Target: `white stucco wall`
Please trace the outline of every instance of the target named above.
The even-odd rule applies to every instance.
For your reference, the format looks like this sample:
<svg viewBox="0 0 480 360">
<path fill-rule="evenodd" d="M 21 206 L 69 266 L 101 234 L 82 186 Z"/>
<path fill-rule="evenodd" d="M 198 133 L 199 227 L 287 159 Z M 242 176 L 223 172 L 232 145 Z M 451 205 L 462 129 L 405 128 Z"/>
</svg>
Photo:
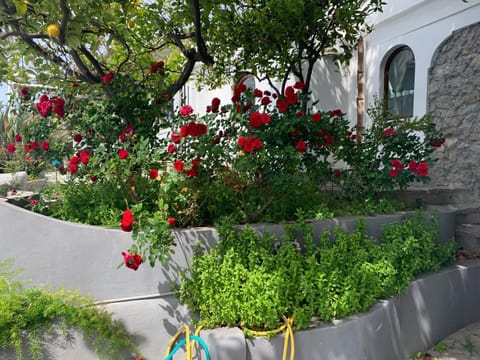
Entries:
<svg viewBox="0 0 480 360">
<path fill-rule="evenodd" d="M 372 104 L 373 97 L 377 95 L 381 96 L 383 89 L 383 71 L 385 62 L 389 54 L 398 46 L 406 45 L 411 48 L 415 56 L 415 79 L 414 116 L 421 116 L 427 112 L 427 90 L 428 72 L 434 52 L 437 48 L 453 31 L 476 22 L 480 21 L 480 0 L 470 0 L 467 4 L 460 0 L 398 0 L 389 2 L 382 13 L 372 16 L 371 20 L 376 29 L 366 37 L 365 68 L 365 90 L 366 104 Z"/>
</svg>

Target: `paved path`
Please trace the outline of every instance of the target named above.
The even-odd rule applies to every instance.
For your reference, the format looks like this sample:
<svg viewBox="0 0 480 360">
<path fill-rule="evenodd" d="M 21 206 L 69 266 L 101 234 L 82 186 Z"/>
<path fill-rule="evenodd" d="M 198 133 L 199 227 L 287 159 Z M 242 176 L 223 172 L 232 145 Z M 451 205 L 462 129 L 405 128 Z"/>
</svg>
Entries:
<svg viewBox="0 0 480 360">
<path fill-rule="evenodd" d="M 431 349 L 430 349 L 421 356 L 412 359 L 425 360 L 480 360 L 480 322 L 469 325 L 444 339 Z"/>
</svg>

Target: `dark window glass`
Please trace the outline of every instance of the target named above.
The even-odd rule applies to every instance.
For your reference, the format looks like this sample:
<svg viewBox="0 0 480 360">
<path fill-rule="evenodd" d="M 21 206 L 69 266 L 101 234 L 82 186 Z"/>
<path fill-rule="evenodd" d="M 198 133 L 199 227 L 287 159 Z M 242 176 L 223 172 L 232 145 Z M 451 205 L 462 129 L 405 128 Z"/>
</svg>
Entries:
<svg viewBox="0 0 480 360">
<path fill-rule="evenodd" d="M 386 62 L 384 78 L 384 98 L 390 112 L 395 115 L 399 115 L 405 117 L 413 117 L 413 111 L 414 90 L 415 72 L 415 61 L 413 53 L 410 48 L 405 46 L 395 50 Z"/>
</svg>

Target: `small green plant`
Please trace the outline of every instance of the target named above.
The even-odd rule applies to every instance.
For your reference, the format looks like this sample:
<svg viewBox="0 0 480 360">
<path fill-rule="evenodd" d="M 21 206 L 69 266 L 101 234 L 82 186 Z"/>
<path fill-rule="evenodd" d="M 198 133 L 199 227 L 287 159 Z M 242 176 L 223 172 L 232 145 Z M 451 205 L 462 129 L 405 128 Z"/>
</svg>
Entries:
<svg viewBox="0 0 480 360">
<path fill-rule="evenodd" d="M 433 349 L 441 354 L 446 352 L 448 350 L 448 346 L 447 344 L 443 342 L 438 342 L 433 348 Z"/>
<path fill-rule="evenodd" d="M 101 307 L 94 305 L 93 300 L 81 296 L 75 292 L 63 290 L 55 291 L 49 291 L 36 288 L 26 288 L 19 282 L 11 279 L 19 272 L 11 270 L 13 260 L 0 261 L 0 318 L 0 348 L 15 348 L 17 360 L 21 360 L 23 356 L 23 345 L 27 345 L 31 356 L 33 360 L 41 360 L 43 336 L 53 333 L 64 337 L 69 335 L 69 329 L 74 328 L 81 330 L 86 341 L 90 344 L 101 359 L 123 359 L 124 352 L 137 352 L 137 348 L 124 328 L 117 322 Z"/>
<path fill-rule="evenodd" d="M 471 354 L 473 354 L 475 347 L 471 340 L 470 336 L 465 336 L 463 345 L 466 351 L 467 351 Z"/>
<path fill-rule="evenodd" d="M 180 300 L 200 316 L 200 324 L 208 327 L 237 325 L 255 329 L 271 330 L 276 327 L 283 317 L 294 317 L 297 328 L 305 328 L 313 316 L 327 321 L 367 310 L 379 299 L 403 292 L 414 277 L 425 271 L 435 270 L 453 260 L 456 248 L 453 241 L 445 245 L 435 244 L 438 231 L 436 222 L 420 213 L 401 224 L 391 224 L 386 227 L 381 244 L 377 245 L 375 240 L 367 235 L 365 222 L 360 220 L 355 231 L 347 233 L 338 229 L 333 233 L 324 232 L 319 239 L 314 239 L 311 227 L 302 222 L 297 225 L 289 225 L 281 243 L 271 234 L 258 235 L 252 228 L 246 227 L 241 231 L 228 226 L 220 227 L 221 242 L 208 254 L 196 254 L 187 272 L 183 273 L 179 294 Z M 299 233 L 303 234 L 301 244 L 298 238 Z"/>
</svg>

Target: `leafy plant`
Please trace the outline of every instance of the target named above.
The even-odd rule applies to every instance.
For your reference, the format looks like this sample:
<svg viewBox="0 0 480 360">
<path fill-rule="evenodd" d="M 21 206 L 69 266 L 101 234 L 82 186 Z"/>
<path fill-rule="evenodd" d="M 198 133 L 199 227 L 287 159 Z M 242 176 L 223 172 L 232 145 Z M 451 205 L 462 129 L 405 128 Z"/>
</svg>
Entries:
<svg viewBox="0 0 480 360">
<path fill-rule="evenodd" d="M 372 199 L 377 198 L 383 193 L 406 188 L 413 183 L 424 183 L 429 181 L 428 170 L 435 160 L 432 156 L 433 152 L 444 143 L 445 139 L 443 133 L 437 131 L 430 117 L 426 115 L 420 118 L 410 119 L 401 118 L 390 113 L 383 102 L 377 101 L 368 111 L 373 123 L 368 128 L 362 129 L 362 140 L 348 146 L 342 147 L 338 156 L 346 162 L 348 166 L 342 179 L 340 188 L 345 197 L 366 197 Z"/>
<path fill-rule="evenodd" d="M 240 230 L 225 225 L 220 228 L 220 243 L 208 254 L 196 253 L 188 270 L 183 275 L 178 298 L 199 315 L 199 323 L 208 327 L 227 325 L 269 330 L 275 328 L 284 316 L 294 316 L 297 328 L 305 328 L 313 316 L 327 321 L 367 310 L 378 300 L 404 291 L 413 278 L 423 272 L 434 270 L 454 260 L 456 247 L 453 241 L 445 245 L 434 243 L 438 232 L 435 221 L 420 213 L 401 224 L 388 224 L 379 245 L 367 235 L 365 222 L 360 220 L 355 231 L 349 233 L 336 229 L 334 233 L 324 232 L 319 239 L 313 239 L 312 228 L 304 223 L 288 226 L 281 243 L 271 234 L 258 235 L 251 227 Z"/>
<path fill-rule="evenodd" d="M 23 345 L 27 344 L 32 359 L 37 360 L 41 359 L 42 351 L 42 336 L 54 333 L 63 337 L 68 335 L 69 329 L 73 328 L 81 330 L 85 340 L 90 343 L 100 359 L 123 359 L 123 354 L 128 351 L 137 352 L 137 349 L 130 336 L 120 324 L 112 319 L 110 314 L 101 307 L 94 304 L 93 300 L 81 296 L 75 292 L 65 290 L 49 291 L 36 288 L 25 288 L 22 283 L 11 279 L 19 272 L 10 270 L 14 260 L 0 261 L 0 319 L 0 348 L 14 347 L 16 354 L 17 360 L 21 360 L 23 356 Z"/>
<path fill-rule="evenodd" d="M 443 353 L 444 353 L 448 350 L 448 346 L 447 344 L 443 342 L 440 342 L 435 345 L 434 345 L 433 349 L 438 352 L 442 354 Z"/>
</svg>

